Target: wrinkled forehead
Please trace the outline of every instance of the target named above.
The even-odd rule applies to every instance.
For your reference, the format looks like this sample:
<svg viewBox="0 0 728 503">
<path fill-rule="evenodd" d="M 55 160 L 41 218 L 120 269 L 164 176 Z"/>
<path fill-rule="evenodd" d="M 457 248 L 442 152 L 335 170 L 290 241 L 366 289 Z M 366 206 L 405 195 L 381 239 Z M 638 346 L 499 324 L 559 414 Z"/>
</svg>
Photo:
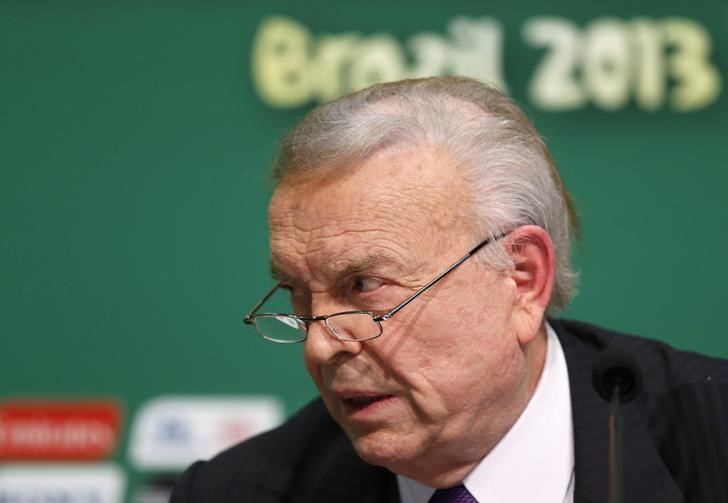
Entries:
<svg viewBox="0 0 728 503">
<path fill-rule="evenodd" d="M 407 249 L 424 249 L 440 240 L 448 240 L 451 232 L 458 232 L 470 202 L 468 191 L 453 161 L 432 146 L 410 146 L 391 149 L 380 152 L 359 166 L 353 167 L 333 179 L 302 183 L 282 183 L 275 191 L 269 207 L 272 261 L 283 262 L 296 256 L 319 257 L 323 260 L 333 260 L 335 256 L 351 253 L 351 249 L 389 249 L 396 255 Z"/>
<path fill-rule="evenodd" d="M 400 206 L 402 210 L 422 208 L 430 210 L 429 215 L 439 221 L 451 218 L 453 213 L 470 200 L 469 188 L 465 184 L 455 161 L 439 148 L 429 145 L 399 145 L 381 150 L 359 165 L 343 167 L 328 177 L 305 180 L 294 178 L 292 182 L 283 179 L 274 192 L 269 208 L 269 215 L 272 219 L 288 211 L 306 209 L 348 210 L 363 205 L 369 205 L 374 209 L 378 206 Z M 452 196 L 458 196 L 458 200 L 447 204 L 442 204 Z"/>
</svg>

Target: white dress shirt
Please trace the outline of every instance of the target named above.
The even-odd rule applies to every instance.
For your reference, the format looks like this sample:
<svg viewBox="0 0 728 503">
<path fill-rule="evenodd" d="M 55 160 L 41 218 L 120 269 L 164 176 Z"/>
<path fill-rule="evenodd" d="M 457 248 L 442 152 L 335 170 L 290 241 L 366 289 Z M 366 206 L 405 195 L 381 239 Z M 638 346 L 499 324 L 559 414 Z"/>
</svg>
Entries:
<svg viewBox="0 0 728 503">
<path fill-rule="evenodd" d="M 543 370 L 534 393 L 526 408 L 513 426 L 493 449 L 464 480 L 464 485 L 480 503 L 572 503 L 574 486 L 574 454 L 570 391 L 566 362 L 562 347 L 553 329 L 547 324 L 547 351 Z M 409 478 L 397 475 L 398 483 L 402 503 L 426 503 L 435 490 Z"/>
</svg>

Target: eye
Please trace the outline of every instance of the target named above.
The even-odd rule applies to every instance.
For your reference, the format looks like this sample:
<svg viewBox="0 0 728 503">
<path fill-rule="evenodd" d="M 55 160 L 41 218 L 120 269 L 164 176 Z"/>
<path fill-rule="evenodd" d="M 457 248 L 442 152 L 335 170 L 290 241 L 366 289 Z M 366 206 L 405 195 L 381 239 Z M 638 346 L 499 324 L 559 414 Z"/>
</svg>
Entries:
<svg viewBox="0 0 728 503">
<path fill-rule="evenodd" d="M 355 277 L 353 284 L 353 289 L 357 292 L 361 293 L 365 293 L 370 292 L 378 288 L 383 285 L 383 281 L 377 278 L 369 277 Z"/>
</svg>

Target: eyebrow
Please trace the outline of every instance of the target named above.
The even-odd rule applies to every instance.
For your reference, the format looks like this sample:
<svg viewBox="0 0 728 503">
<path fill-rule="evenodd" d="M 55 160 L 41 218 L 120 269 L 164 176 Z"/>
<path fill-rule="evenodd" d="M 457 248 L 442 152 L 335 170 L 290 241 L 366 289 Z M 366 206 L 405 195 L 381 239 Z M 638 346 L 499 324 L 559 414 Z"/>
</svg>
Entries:
<svg viewBox="0 0 728 503">
<path fill-rule="evenodd" d="M 344 259 L 328 264 L 326 272 L 328 276 L 340 278 L 353 276 L 370 270 L 381 264 L 393 261 L 391 256 L 386 254 L 377 254 L 360 258 L 350 259 Z"/>
<path fill-rule="evenodd" d="M 361 257 L 340 259 L 329 262 L 325 267 L 324 273 L 327 277 L 334 278 L 344 278 L 354 276 L 371 270 L 379 265 L 387 263 L 394 264 L 397 262 L 392 253 L 377 253 Z M 271 258 L 270 265 L 270 272 L 273 279 L 279 282 L 293 281 L 295 279 L 286 273 Z M 401 265 L 398 269 L 402 269 Z"/>
</svg>

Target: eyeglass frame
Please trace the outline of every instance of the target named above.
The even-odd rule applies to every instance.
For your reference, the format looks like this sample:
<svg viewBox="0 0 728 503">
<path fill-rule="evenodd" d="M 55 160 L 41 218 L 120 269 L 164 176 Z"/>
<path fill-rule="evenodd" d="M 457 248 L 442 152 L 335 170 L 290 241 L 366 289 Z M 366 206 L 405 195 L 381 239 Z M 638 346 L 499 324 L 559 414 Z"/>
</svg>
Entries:
<svg viewBox="0 0 728 503">
<path fill-rule="evenodd" d="M 330 334 L 341 342 L 361 342 L 375 339 L 381 336 L 383 332 L 381 322 L 389 319 L 395 314 L 405 307 L 480 250 L 486 246 L 501 239 L 510 233 L 510 231 L 486 238 L 478 244 L 463 256 L 418 290 L 382 315 L 377 315 L 371 311 L 363 310 L 355 310 L 338 312 L 325 315 L 299 315 L 291 313 L 256 313 L 274 293 L 281 287 L 281 283 L 277 283 L 251 310 L 242 320 L 244 324 L 253 325 L 260 336 L 266 340 L 281 344 L 304 342 L 308 337 L 308 332 L 310 324 L 317 321 L 324 321 Z M 369 315 L 379 328 L 379 332 L 376 336 L 354 339 L 346 339 L 337 335 L 326 322 L 329 318 L 351 314 L 364 314 Z M 277 317 L 284 316 L 304 323 L 306 330 L 300 330 L 304 335 L 301 339 L 288 341 L 272 339 L 263 334 L 255 322 L 255 317 Z"/>
</svg>

